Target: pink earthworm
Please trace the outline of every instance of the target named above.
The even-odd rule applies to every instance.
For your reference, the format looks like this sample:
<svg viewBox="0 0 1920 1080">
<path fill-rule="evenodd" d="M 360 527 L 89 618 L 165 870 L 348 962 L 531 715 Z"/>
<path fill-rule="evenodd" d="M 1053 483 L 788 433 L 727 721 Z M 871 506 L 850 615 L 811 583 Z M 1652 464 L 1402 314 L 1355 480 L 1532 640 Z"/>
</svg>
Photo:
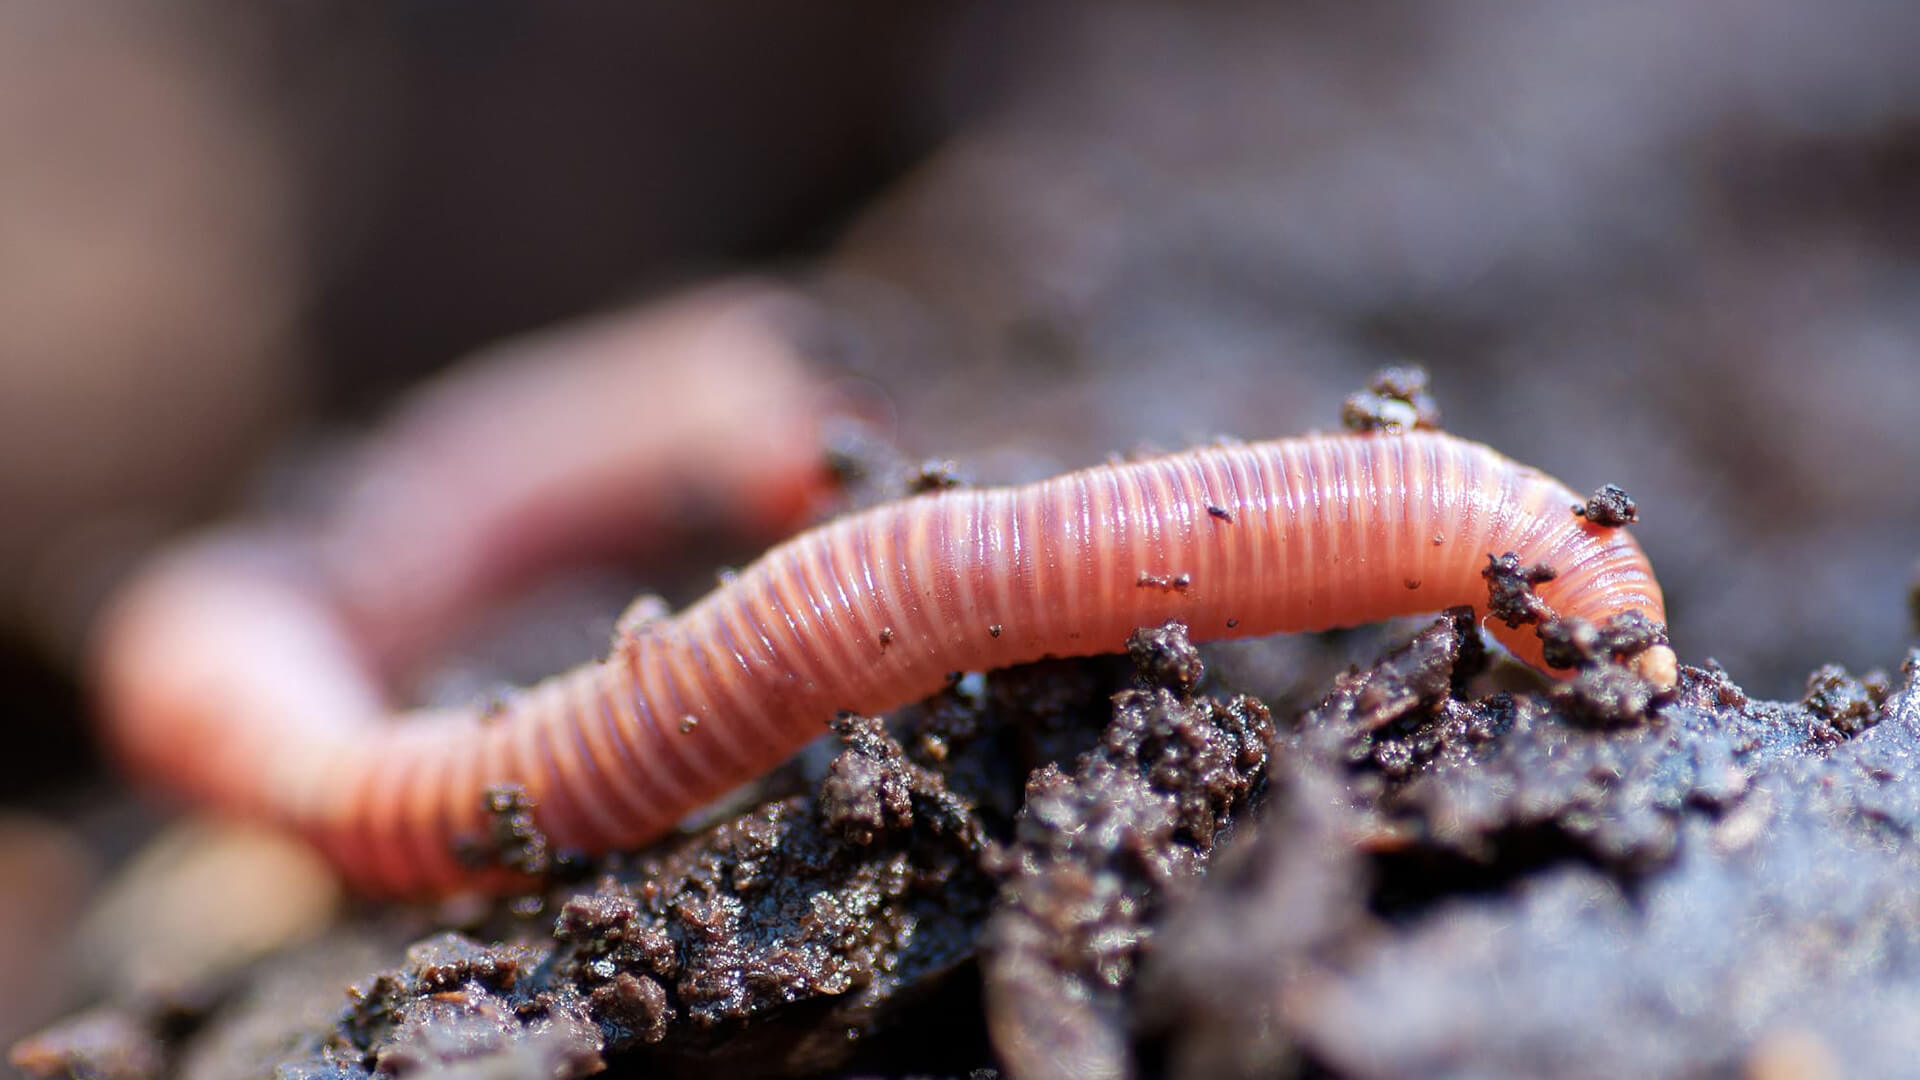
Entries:
<svg viewBox="0 0 1920 1080">
<path fill-rule="evenodd" d="M 593 853 L 636 847 L 666 835 L 687 813 L 774 766 L 819 734 L 836 711 L 880 712 L 938 690 L 952 672 L 1117 650 L 1134 627 L 1181 620 L 1197 640 L 1336 627 L 1485 601 L 1487 557 L 1508 552 L 1558 570 L 1536 592 L 1558 615 L 1600 622 L 1630 611 L 1663 623 L 1664 601 L 1643 552 L 1626 532 L 1577 517 L 1570 489 L 1477 443 L 1429 432 L 1324 435 L 1203 448 L 1144 461 L 1095 467 L 1017 488 L 944 490 L 842 517 L 788 539 L 684 612 L 626 626 L 608 657 L 537 684 L 502 706 L 405 715 L 394 724 L 337 596 L 288 566 L 283 542 L 206 542 L 159 565 L 124 603 L 106 643 L 106 710 L 134 760 L 165 781 L 234 810 L 271 816 L 308 835 L 364 891 L 417 897 L 511 881 L 464 866 L 457 848 L 486 830 L 484 794 L 491 785 L 519 785 L 552 843 Z M 1656 688 L 1672 688 L 1674 653 L 1657 644 L 1631 661 Z M 1522 659 L 1542 668 L 1541 642 L 1531 629 L 1492 624 L 1491 632 Z"/>
</svg>

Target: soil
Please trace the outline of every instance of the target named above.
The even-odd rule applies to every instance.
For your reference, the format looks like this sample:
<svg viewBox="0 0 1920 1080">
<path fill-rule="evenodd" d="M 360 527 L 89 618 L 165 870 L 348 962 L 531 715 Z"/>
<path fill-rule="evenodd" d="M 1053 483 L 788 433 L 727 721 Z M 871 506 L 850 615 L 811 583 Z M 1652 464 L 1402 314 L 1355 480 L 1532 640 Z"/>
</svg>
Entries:
<svg viewBox="0 0 1920 1080">
<path fill-rule="evenodd" d="M 548 849 L 514 791 L 501 791 L 497 853 L 543 884 L 497 904 L 352 908 L 314 940 L 156 986 L 44 947 L 0 999 L 20 1015 L 69 1014 L 15 1050 L 29 1073 L 123 1078 L 580 1076 L 1073 1077 L 1900 1076 L 1920 1057 L 1920 779 L 1920 503 L 1906 495 L 1920 453 L 1915 184 L 1920 175 L 1915 8 L 1863 1 L 1855 19 L 1806 20 L 1792 0 L 1761 0 L 1729 49 L 1721 21 L 1680 8 L 1602 7 L 1571 23 L 1507 10 L 1378 18 L 1338 5 L 1278 5 L 1179 17 L 1151 3 L 1065 7 L 1033 20 L 1002 108 L 848 218 L 805 277 L 840 332 L 818 346 L 824 368 L 884 395 L 886 408 L 827 437 L 853 506 L 962 483 L 1031 480 L 1121 449 L 1359 425 L 1447 425 L 1595 494 L 1574 512 L 1606 528 L 1632 523 L 1668 590 L 1673 626 L 1540 621 L 1551 659 L 1575 674 L 1553 685 L 1487 652 L 1468 614 L 1193 648 L 1178 627 L 1144 627 L 1112 657 L 962 675 L 938 696 L 885 717 L 840 717 L 820 745 L 655 850 L 590 862 Z M 151 816 L 78 741 L 85 710 L 69 680 L 5 655 L 0 677 L 30 731 L 0 784 L 68 854 L 4 866 L 13 940 L 63 942 L 92 887 L 151 834 Z M 555 640 L 595 647 L 629 590 L 519 621 L 499 664 L 454 658 L 458 686 L 552 671 Z M 1488 575 L 1498 616 L 1537 622 L 1537 569 L 1495 559 Z M 1668 637 L 1684 662 L 1677 692 L 1657 699 L 1617 662 Z M 637 582 L 682 602 L 711 580 L 703 566 Z M 1403 369 L 1346 396 L 1383 363 Z"/>
<path fill-rule="evenodd" d="M 239 1077 L 276 1067 L 294 1077 L 533 1075 L 911 1075 L 1118 1076 L 1703 1075 L 1757 1068 L 1771 1030 L 1795 1032 L 1849 1075 L 1893 1075 L 1903 1063 L 1920 955 L 1897 943 L 1920 939 L 1920 768 L 1920 651 L 1890 686 L 1823 668 L 1800 703 L 1752 700 L 1717 669 L 1687 668 L 1672 698 L 1606 717 L 1557 689 L 1494 690 L 1470 612 L 1439 618 L 1373 664 L 1342 675 L 1315 708 L 1282 714 L 1217 686 L 1177 624 L 1135 633 L 1130 661 L 1049 662 L 957 686 L 896 720 L 843 716 L 833 725 L 838 751 L 804 793 L 759 803 L 657 854 L 605 859 L 583 881 L 503 903 L 465 926 L 387 945 L 376 966 L 301 981 L 303 1002 L 274 984 L 381 936 L 350 922 L 316 947 L 265 961 L 192 1009 L 152 1003 L 105 1006 L 26 1042 L 16 1060 L 39 1075 Z"/>
</svg>

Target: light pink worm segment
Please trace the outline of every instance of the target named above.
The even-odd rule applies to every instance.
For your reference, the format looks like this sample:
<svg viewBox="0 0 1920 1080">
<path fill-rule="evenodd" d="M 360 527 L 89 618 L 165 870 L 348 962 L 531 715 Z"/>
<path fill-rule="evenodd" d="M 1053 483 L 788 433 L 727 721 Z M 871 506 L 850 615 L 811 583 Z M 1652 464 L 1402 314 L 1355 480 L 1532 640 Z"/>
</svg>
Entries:
<svg viewBox="0 0 1920 1080">
<path fill-rule="evenodd" d="M 1630 610 L 1664 622 L 1664 600 L 1641 550 L 1623 530 L 1599 527 L 1569 512 L 1580 500 L 1565 486 L 1471 441 L 1423 432 L 1400 435 L 1331 435 L 1201 449 L 1141 462 L 1093 468 L 1019 488 L 944 491 L 844 517 L 794 537 L 683 613 L 639 626 L 606 659 L 540 683 L 494 716 L 475 711 L 403 717 L 401 723 L 340 725 L 336 714 L 380 716 L 380 697 L 320 598 L 304 594 L 279 573 L 206 554 L 174 564 L 173 624 L 240 619 L 288 665 L 327 664 L 332 688 L 288 715 L 267 681 L 291 674 L 265 667 L 229 684 L 225 701 L 190 695 L 167 704 L 168 738 L 195 740 L 202 793 L 302 829 L 366 889 L 416 896 L 474 884 L 453 856 L 457 839 L 482 833 L 484 788 L 516 782 L 534 798 L 539 823 L 556 843 L 599 852 L 657 839 L 691 810 L 777 764 L 819 733 L 836 710 L 881 711 L 936 691 L 950 672 L 1116 650 L 1134 627 L 1181 619 L 1199 640 L 1348 625 L 1484 601 L 1487 556 L 1511 551 L 1559 570 L 1538 592 L 1559 614 L 1599 621 Z M 1492 625 L 1496 637 L 1538 667 L 1541 645 L 1530 629 Z M 1673 654 L 1663 646 L 1641 655 L 1642 671 L 1670 684 Z"/>
</svg>

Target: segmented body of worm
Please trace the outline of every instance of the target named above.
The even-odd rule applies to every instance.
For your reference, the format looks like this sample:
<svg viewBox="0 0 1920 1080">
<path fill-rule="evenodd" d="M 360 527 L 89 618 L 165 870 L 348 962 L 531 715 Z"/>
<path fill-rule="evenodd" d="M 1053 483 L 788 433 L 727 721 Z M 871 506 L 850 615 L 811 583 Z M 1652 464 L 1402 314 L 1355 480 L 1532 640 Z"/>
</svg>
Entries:
<svg viewBox="0 0 1920 1080">
<path fill-rule="evenodd" d="M 484 883 L 455 856 L 460 841 L 484 832 L 483 792 L 492 784 L 521 784 L 553 842 L 594 852 L 637 846 L 659 837 L 691 810 L 772 767 L 817 735 L 836 710 L 881 711 L 936 691 L 951 673 L 1118 649 L 1134 627 L 1180 619 L 1198 640 L 1340 626 L 1485 601 L 1488 555 L 1510 552 L 1558 570 L 1537 592 L 1558 614 L 1598 621 L 1629 611 L 1663 622 L 1663 598 L 1642 552 L 1626 532 L 1577 517 L 1568 488 L 1483 446 L 1442 434 L 1325 435 L 1200 449 L 1151 460 L 1093 468 L 1023 487 L 939 492 L 843 517 L 788 540 L 686 611 L 628 628 L 607 658 L 536 685 L 503 707 L 402 716 L 393 724 L 333 600 L 259 546 L 201 545 L 155 569 L 120 614 L 121 652 L 149 651 L 109 673 L 108 705 L 135 760 L 175 785 L 232 808 L 275 817 L 306 833 L 365 890 L 420 895 Z M 252 669 L 209 671 L 196 635 L 249 638 Z M 1521 658 L 1540 666 L 1542 644 L 1529 628 L 1491 630 Z M 1674 655 L 1659 645 L 1638 659 L 1649 680 L 1671 686 Z"/>
</svg>

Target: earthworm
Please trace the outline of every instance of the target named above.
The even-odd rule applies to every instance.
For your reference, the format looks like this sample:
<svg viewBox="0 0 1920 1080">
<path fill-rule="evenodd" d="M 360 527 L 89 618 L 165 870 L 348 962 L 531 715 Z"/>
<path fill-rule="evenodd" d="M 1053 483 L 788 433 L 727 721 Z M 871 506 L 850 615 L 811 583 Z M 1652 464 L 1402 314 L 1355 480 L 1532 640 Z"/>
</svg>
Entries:
<svg viewBox="0 0 1920 1080">
<path fill-rule="evenodd" d="M 1472 441 L 1422 431 L 1314 436 L 1198 449 L 1155 459 L 1094 467 L 1022 487 L 944 490 L 842 517 L 790 538 L 685 611 L 625 626 L 608 657 L 537 684 L 500 707 L 409 714 L 394 724 L 326 585 L 302 578 L 283 540 L 208 541 L 158 566 L 123 606 L 106 644 L 106 708 L 136 760 L 175 785 L 233 809 L 272 816 L 305 833 L 365 891 L 418 896 L 503 882 L 464 866 L 455 851 L 485 829 L 484 793 L 494 785 L 519 784 L 551 842 L 591 853 L 635 847 L 665 835 L 687 813 L 775 765 L 820 733 L 837 710 L 880 711 L 937 691 L 953 672 L 1116 650 L 1134 627 L 1181 620 L 1196 640 L 1336 627 L 1484 601 L 1487 557 L 1508 552 L 1558 570 L 1536 592 L 1560 616 L 1599 621 L 1630 611 L 1664 622 L 1663 598 L 1642 551 L 1627 533 L 1570 514 L 1571 490 Z M 1631 661 L 1652 684 L 1669 690 L 1676 676 L 1673 652 L 1659 644 Z M 1538 636 L 1494 622 L 1490 631 L 1522 659 L 1542 667 Z"/>
</svg>

